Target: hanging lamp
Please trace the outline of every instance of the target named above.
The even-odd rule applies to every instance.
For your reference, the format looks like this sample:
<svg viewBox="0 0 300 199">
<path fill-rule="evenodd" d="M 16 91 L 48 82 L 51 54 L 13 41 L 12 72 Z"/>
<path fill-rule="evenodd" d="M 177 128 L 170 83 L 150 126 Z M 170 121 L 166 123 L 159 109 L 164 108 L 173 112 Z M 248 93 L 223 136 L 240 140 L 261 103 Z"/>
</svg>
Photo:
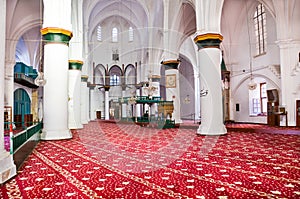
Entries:
<svg viewBox="0 0 300 199">
<path fill-rule="evenodd" d="M 255 90 L 257 86 L 257 83 L 253 80 L 252 67 L 252 56 L 251 45 L 250 36 L 249 25 L 249 21 L 248 17 L 249 18 L 248 10 L 247 1 L 246 4 L 246 11 L 247 17 L 246 15 L 247 23 L 248 38 L 249 46 L 249 55 L 250 71 L 250 82 L 248 84 L 248 89 L 251 90 Z"/>
</svg>

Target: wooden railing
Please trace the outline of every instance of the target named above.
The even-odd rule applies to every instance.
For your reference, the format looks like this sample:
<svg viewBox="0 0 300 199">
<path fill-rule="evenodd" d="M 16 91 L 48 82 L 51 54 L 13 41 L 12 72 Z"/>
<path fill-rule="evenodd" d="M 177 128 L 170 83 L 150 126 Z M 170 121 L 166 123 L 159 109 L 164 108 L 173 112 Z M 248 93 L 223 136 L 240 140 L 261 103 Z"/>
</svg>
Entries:
<svg viewBox="0 0 300 199">
<path fill-rule="evenodd" d="M 39 133 L 42 129 L 42 123 L 39 122 L 39 123 L 33 125 L 27 128 L 19 133 L 15 135 L 14 136 L 11 132 L 10 135 L 10 139 L 11 143 L 10 148 L 10 153 L 13 154 L 18 150 L 25 144 L 26 144 L 29 139 L 33 137 L 36 133 Z M 39 136 L 38 134 L 38 138 L 39 140 Z"/>
</svg>

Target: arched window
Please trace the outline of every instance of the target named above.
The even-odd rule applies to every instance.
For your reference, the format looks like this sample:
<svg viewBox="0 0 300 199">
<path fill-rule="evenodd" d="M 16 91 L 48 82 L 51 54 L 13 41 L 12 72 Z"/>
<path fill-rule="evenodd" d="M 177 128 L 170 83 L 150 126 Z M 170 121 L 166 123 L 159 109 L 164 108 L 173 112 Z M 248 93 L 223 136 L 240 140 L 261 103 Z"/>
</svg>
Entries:
<svg viewBox="0 0 300 199">
<path fill-rule="evenodd" d="M 266 41 L 267 37 L 266 26 L 266 16 L 265 9 L 263 5 L 264 4 L 259 4 L 256 8 L 253 20 L 254 20 L 254 24 L 256 40 L 256 49 L 257 55 L 260 55 L 265 53 L 266 51 Z"/>
<path fill-rule="evenodd" d="M 131 27 L 129 27 L 129 42 L 132 42 L 134 38 L 133 28 Z"/>
<path fill-rule="evenodd" d="M 115 26 L 112 30 L 112 42 L 118 42 L 118 30 Z"/>
<path fill-rule="evenodd" d="M 97 41 L 102 41 L 102 29 L 100 25 L 98 25 L 97 30 Z"/>
<path fill-rule="evenodd" d="M 116 75 L 111 75 L 110 78 L 110 85 L 113 86 L 119 85 L 120 79 L 120 77 Z"/>
</svg>

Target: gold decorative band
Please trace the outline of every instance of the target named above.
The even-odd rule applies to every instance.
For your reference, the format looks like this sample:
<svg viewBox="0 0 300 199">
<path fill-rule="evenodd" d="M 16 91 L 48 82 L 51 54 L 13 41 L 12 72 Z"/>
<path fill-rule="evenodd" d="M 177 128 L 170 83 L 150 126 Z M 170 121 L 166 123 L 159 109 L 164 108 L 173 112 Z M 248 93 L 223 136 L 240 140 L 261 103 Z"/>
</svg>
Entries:
<svg viewBox="0 0 300 199">
<path fill-rule="evenodd" d="M 69 60 L 69 63 L 75 63 L 83 65 L 83 61 L 79 60 Z"/>
<path fill-rule="evenodd" d="M 164 65 L 173 64 L 179 64 L 180 62 L 180 60 L 176 59 L 178 60 L 171 60 L 163 61 L 160 63 Z"/>
<path fill-rule="evenodd" d="M 48 34 L 49 33 L 60 33 L 65 35 L 71 37 L 73 36 L 71 31 L 65 29 L 54 27 L 47 27 L 42 29 L 41 30 L 41 34 L 44 35 Z"/>
<path fill-rule="evenodd" d="M 194 38 L 194 42 L 196 43 L 200 41 L 209 40 L 218 40 L 222 41 L 223 40 L 223 36 L 221 34 L 215 33 L 205 33 L 207 34 L 198 35 Z"/>
</svg>

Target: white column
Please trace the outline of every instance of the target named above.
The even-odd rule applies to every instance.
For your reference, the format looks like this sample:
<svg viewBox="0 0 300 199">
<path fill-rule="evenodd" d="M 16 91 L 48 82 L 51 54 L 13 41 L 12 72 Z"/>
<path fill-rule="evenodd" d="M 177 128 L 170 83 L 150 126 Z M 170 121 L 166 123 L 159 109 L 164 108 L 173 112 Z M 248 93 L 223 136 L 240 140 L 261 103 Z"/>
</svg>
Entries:
<svg viewBox="0 0 300 199">
<path fill-rule="evenodd" d="M 126 110 L 127 106 L 127 104 L 126 103 L 122 103 L 121 105 L 122 111 L 121 109 L 122 114 L 122 118 L 126 118 L 127 116 Z M 124 90 L 122 90 L 122 96 L 124 99 L 126 91 Z"/>
<path fill-rule="evenodd" d="M 295 71 L 296 64 L 298 64 L 298 54 L 300 50 L 300 43 L 295 41 L 286 40 L 284 41 L 279 41 L 278 44 L 280 48 L 280 56 L 281 78 L 281 98 L 282 102 L 279 102 L 281 106 L 285 107 L 288 114 L 288 126 L 296 126 L 296 100 L 299 99 L 299 82 L 300 84 L 299 77 L 300 73 Z"/>
<path fill-rule="evenodd" d="M 81 122 L 81 109 L 80 105 L 81 93 L 81 71 L 82 63 L 81 61 L 73 60 L 69 60 L 69 105 L 68 114 L 69 112 L 68 124 L 70 129 L 78 129 L 83 128 L 83 126 Z"/>
<path fill-rule="evenodd" d="M 141 117 L 141 104 L 137 104 L 135 105 L 136 107 L 136 117 Z M 136 95 L 137 97 L 140 96 L 140 90 L 138 86 L 136 89 Z"/>
<path fill-rule="evenodd" d="M 3 85 L 5 85 L 4 100 L 4 105 L 7 106 L 11 106 L 13 109 L 14 99 L 14 71 L 15 61 L 11 60 L 6 60 L 5 63 L 5 68 L 4 66 L 5 73 L 5 77 L 4 81 L 5 81 Z M 12 111 L 13 113 L 13 110 Z M 14 117 L 14 114 L 13 115 Z"/>
<path fill-rule="evenodd" d="M 199 79 L 200 74 L 199 73 L 195 71 L 194 76 L 194 86 L 195 90 L 194 88 L 195 96 L 195 119 L 197 120 L 201 118 L 199 118 L 200 116 L 201 109 L 200 102 L 201 104 L 200 95 L 200 77 Z"/>
<path fill-rule="evenodd" d="M 69 50 L 68 45 L 72 36 L 71 17 L 71 0 L 44 0 L 44 21 L 43 28 L 41 31 L 43 38 L 46 42 L 44 48 L 44 75 L 47 83 L 44 87 L 44 128 L 40 138 L 46 140 L 67 139 L 73 137 L 68 127 L 68 57 Z"/>
<path fill-rule="evenodd" d="M 175 124 L 179 124 L 182 123 L 180 112 L 181 105 L 180 103 L 180 99 L 179 72 L 177 68 L 179 63 L 177 60 L 171 60 L 164 63 L 163 63 L 166 67 L 165 73 L 166 77 L 166 100 L 169 101 L 173 101 L 174 109 L 172 116 L 172 119 L 175 120 Z M 171 65 L 176 65 L 176 67 L 171 67 Z"/>
<path fill-rule="evenodd" d="M 153 93 L 153 97 L 159 97 L 160 95 L 160 76 L 158 75 L 153 75 L 152 78 L 152 86 L 156 88 L 156 89 Z M 151 108 L 151 115 L 155 115 L 157 118 L 158 108 L 158 103 L 157 105 L 156 103 L 152 105 Z"/>
<path fill-rule="evenodd" d="M 90 118 L 90 97 L 89 93 L 90 94 L 89 90 L 90 90 L 88 86 L 85 88 L 85 92 L 86 94 L 85 96 L 86 100 L 85 98 L 86 106 L 86 113 L 85 111 L 87 121 L 88 123 L 91 119 Z M 89 84 L 88 82 L 87 85 Z"/>
<path fill-rule="evenodd" d="M 95 89 L 95 85 L 91 85 L 89 86 L 90 90 L 89 88 L 90 94 L 90 120 L 95 120 L 96 118 L 96 102 Z"/>
<path fill-rule="evenodd" d="M 223 122 L 222 94 L 221 69 L 220 62 L 221 64 L 221 54 L 220 49 L 216 48 L 204 48 L 199 51 L 200 71 L 201 88 L 202 88 L 208 91 L 208 95 L 201 97 L 201 124 L 198 130 L 198 134 L 207 135 L 219 135 L 226 134 L 227 131 Z"/>
<path fill-rule="evenodd" d="M 109 120 L 109 91 L 107 88 L 105 91 L 105 120 Z"/>
<path fill-rule="evenodd" d="M 87 98 L 86 96 L 88 95 L 87 90 L 87 82 L 88 76 L 84 75 L 82 75 L 81 78 L 81 99 L 80 97 L 81 105 L 81 123 L 84 124 L 88 124 L 87 116 L 86 112 L 87 114 L 87 101 L 86 103 Z"/>
<path fill-rule="evenodd" d="M 4 120 L 3 116 L 4 110 L 4 78 L 5 54 L 5 50 L 4 46 L 5 46 L 6 14 L 6 2 L 7 1 L 4 0 L 0 1 L 0 6 L 2 9 L 0 16 L 0 46 L 2 46 L 0 49 L 0 66 L 1 64 L 0 71 L 0 112 L 2 115 L 0 118 L 0 184 L 4 183 L 6 181 L 16 175 L 16 167 L 13 160 L 13 155 L 6 151 L 4 147 Z"/>
</svg>

